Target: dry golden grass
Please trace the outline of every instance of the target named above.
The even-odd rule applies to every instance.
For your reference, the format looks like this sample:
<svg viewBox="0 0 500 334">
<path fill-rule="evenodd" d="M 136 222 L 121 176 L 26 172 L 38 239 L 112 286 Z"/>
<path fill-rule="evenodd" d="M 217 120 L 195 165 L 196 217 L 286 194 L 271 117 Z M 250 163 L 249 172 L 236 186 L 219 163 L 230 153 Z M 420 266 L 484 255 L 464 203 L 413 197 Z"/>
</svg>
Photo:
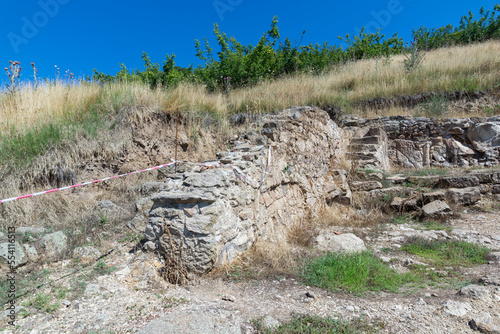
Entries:
<svg viewBox="0 0 500 334">
<path fill-rule="evenodd" d="M 123 111 L 131 120 L 140 121 L 161 110 L 167 113 L 171 113 L 178 109 L 186 113 L 200 111 L 217 114 L 223 119 L 227 114 L 227 102 L 223 94 L 207 94 L 202 86 L 186 84 L 182 84 L 173 89 L 167 90 L 160 89 L 152 90 L 142 84 L 114 84 L 101 87 L 93 84 L 81 84 L 69 85 L 58 84 L 54 85 L 42 85 L 36 89 L 31 86 L 24 86 L 14 95 L 8 94 L 0 95 L 0 133 L 11 130 L 15 126 L 16 132 L 21 133 L 26 129 L 66 120 L 74 119 L 87 113 L 95 106 L 107 113 L 115 114 Z"/>
<path fill-rule="evenodd" d="M 297 276 L 298 270 L 303 263 L 303 260 L 313 255 L 314 250 L 294 246 L 284 242 L 271 242 L 257 241 L 251 248 L 240 255 L 237 259 L 227 266 L 214 269 L 209 275 L 213 277 L 223 276 L 238 279 L 252 278 L 272 276 Z"/>
<path fill-rule="evenodd" d="M 147 116 L 149 110 L 171 112 L 179 109 L 185 112 L 205 112 L 212 113 L 223 119 L 231 112 L 268 112 L 287 108 L 293 105 L 309 105 L 336 104 L 355 112 L 359 112 L 355 106 L 356 102 L 378 97 L 389 97 L 426 92 L 480 89 L 484 90 L 498 88 L 500 75 L 500 41 L 489 41 L 484 43 L 434 50 L 426 54 L 421 68 L 409 74 L 405 73 L 402 62 L 404 57 L 400 55 L 378 60 L 372 59 L 336 66 L 329 72 L 320 76 L 304 73 L 291 76 L 280 79 L 263 82 L 253 87 L 231 91 L 229 99 L 223 93 L 208 93 L 202 85 L 182 84 L 175 88 L 151 90 L 144 85 L 136 84 L 116 84 L 101 86 L 90 84 L 58 85 L 43 85 L 37 89 L 27 86 L 23 87 L 15 96 L 6 95 L 0 96 L 0 133 L 15 126 L 18 131 L 28 127 L 37 126 L 60 119 L 70 115 L 87 112 L 90 106 L 98 103 L 109 112 L 128 106 L 140 107 L 142 114 L 132 115 L 140 119 Z M 401 114 L 404 110 L 397 108 L 373 113 Z"/>
<path fill-rule="evenodd" d="M 58 85 L 45 85 L 37 90 L 29 86 L 25 86 L 14 95 L 5 95 L 0 98 L 0 133 L 15 126 L 17 130 L 22 132 L 24 129 L 45 124 L 62 119 L 70 114 L 74 114 L 87 109 L 90 105 L 95 103 L 100 93 L 101 88 L 95 85 L 68 86 Z"/>
<path fill-rule="evenodd" d="M 317 225 L 324 227 L 327 226 L 342 226 L 357 227 L 374 226 L 381 223 L 386 222 L 390 219 L 390 215 L 385 214 L 382 206 L 379 201 L 375 201 L 368 198 L 361 199 L 355 197 L 358 195 L 355 195 L 354 202 L 354 206 L 346 206 L 338 204 L 334 204 L 330 206 L 325 206 L 321 207 L 317 214 Z"/>
<path fill-rule="evenodd" d="M 336 104 L 352 109 L 355 102 L 383 96 L 390 97 L 425 92 L 466 90 L 471 88 L 480 89 L 490 89 L 499 86 L 500 70 L 500 41 L 491 41 L 484 43 L 437 50 L 426 53 L 421 69 L 407 75 L 403 69 L 403 62 L 404 56 L 400 55 L 391 57 L 389 61 L 370 59 L 336 67 L 328 73 L 320 76 L 308 74 L 300 74 L 279 80 L 262 83 L 252 88 L 234 91 L 231 95 L 230 101 L 237 111 L 266 111 L 287 108 L 291 105 L 305 105 L 329 103 Z"/>
</svg>

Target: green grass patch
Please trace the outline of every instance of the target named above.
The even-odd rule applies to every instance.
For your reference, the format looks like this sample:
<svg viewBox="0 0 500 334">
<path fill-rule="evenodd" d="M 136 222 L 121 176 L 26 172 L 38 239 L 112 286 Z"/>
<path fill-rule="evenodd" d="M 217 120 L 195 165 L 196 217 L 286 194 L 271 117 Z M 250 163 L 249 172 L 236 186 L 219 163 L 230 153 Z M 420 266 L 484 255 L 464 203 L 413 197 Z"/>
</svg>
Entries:
<svg viewBox="0 0 500 334">
<path fill-rule="evenodd" d="M 53 297 L 50 294 L 40 293 L 37 296 L 25 303 L 25 306 L 31 306 L 35 308 L 44 312 L 51 313 L 52 313 L 57 310 L 60 306 L 59 302 L 57 301 L 53 301 Z"/>
<path fill-rule="evenodd" d="M 426 231 L 427 230 L 433 230 L 435 231 L 444 230 L 447 232 L 451 232 L 452 228 L 450 226 L 446 226 L 446 225 L 440 222 L 429 220 L 430 221 L 425 221 L 422 223 Z"/>
<path fill-rule="evenodd" d="M 91 107 L 88 113 L 82 116 L 76 115 L 67 116 L 67 118 L 33 127 L 20 131 L 14 127 L 7 133 L 0 134 L 0 163 L 9 163 L 15 166 L 27 166 L 39 156 L 42 155 L 52 148 L 56 148 L 64 142 L 73 141 L 79 132 L 94 138 L 98 136 L 99 131 L 105 127 L 104 115 L 98 111 L 95 107 Z"/>
<path fill-rule="evenodd" d="M 374 291 L 387 291 L 396 292 L 400 286 L 419 279 L 411 273 L 401 274 L 390 268 L 384 263 L 368 251 L 354 253 L 328 253 L 324 256 L 315 259 L 304 267 L 300 274 L 306 283 L 318 286 L 327 289 L 335 291 L 349 291 L 357 293 L 369 290 Z"/>
<path fill-rule="evenodd" d="M 401 215 L 395 215 L 391 221 L 394 224 L 407 224 L 412 222 L 412 216 L 409 214 L 405 214 Z"/>
<path fill-rule="evenodd" d="M 369 333 L 377 333 L 380 329 L 384 328 L 384 324 L 380 322 L 369 322 L 364 318 L 356 318 L 349 322 L 343 320 L 331 318 L 326 318 L 310 315 L 297 315 L 287 322 L 280 325 L 279 327 L 271 329 L 264 329 L 262 323 L 262 319 L 253 321 L 254 325 L 259 333 L 274 334 L 290 334 L 294 333 L 309 334 L 346 334 Z"/>
<path fill-rule="evenodd" d="M 62 142 L 64 138 L 63 127 L 61 124 L 54 123 L 41 126 L 35 128 L 27 129 L 24 133 L 18 134 L 14 127 L 9 135 L 1 135 L 0 140 L 0 161 L 13 161 L 15 165 L 20 166 L 28 164 L 36 157 L 42 154 L 52 146 L 54 146 Z"/>
<path fill-rule="evenodd" d="M 30 290 L 36 289 L 39 286 L 48 282 L 48 276 L 50 272 L 45 269 L 37 272 L 25 275 L 24 277 L 16 276 L 16 299 L 24 295 L 29 295 Z M 10 283 L 6 280 L 0 280 L 0 305 L 5 305 L 9 300 L 8 296 L 10 287 Z"/>
<path fill-rule="evenodd" d="M 432 260 L 438 265 L 445 265 L 452 266 L 478 264 L 482 264 L 487 262 L 487 256 L 489 252 L 489 249 L 475 244 L 463 241 L 432 240 L 416 237 L 412 237 L 404 244 L 401 250 Z"/>
<path fill-rule="evenodd" d="M 402 174 L 406 176 L 428 176 L 441 175 L 445 175 L 449 173 L 449 170 L 444 168 L 424 168 L 420 169 L 411 169 L 398 172 L 398 174 Z"/>
</svg>

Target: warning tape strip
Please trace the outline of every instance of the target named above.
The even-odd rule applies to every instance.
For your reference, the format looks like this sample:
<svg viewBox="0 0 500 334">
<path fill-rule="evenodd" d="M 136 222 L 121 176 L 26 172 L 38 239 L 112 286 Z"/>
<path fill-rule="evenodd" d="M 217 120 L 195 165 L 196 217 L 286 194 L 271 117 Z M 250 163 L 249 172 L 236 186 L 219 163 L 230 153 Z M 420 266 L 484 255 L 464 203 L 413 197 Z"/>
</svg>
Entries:
<svg viewBox="0 0 500 334">
<path fill-rule="evenodd" d="M 11 198 L 0 200 L 0 203 L 5 203 L 26 198 L 29 198 L 37 196 L 56 192 L 71 189 L 78 187 L 97 183 L 118 178 L 148 171 L 155 170 L 166 167 L 176 164 L 188 164 L 200 166 L 210 168 L 231 168 L 238 179 L 242 180 L 247 183 L 254 187 L 258 187 L 258 184 L 249 178 L 236 166 L 225 166 L 219 163 L 215 164 L 194 163 L 190 162 L 178 161 L 171 161 L 173 162 L 161 165 L 140 170 L 114 176 L 73 185 L 30 194 Z"/>
</svg>

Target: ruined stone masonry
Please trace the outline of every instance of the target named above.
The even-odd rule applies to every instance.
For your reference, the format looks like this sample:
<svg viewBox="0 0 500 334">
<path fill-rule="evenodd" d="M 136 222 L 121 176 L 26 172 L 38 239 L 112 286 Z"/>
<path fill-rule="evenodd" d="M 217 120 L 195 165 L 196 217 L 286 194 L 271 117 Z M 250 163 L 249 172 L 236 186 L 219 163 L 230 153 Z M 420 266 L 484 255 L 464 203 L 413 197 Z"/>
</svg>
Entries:
<svg viewBox="0 0 500 334">
<path fill-rule="evenodd" d="M 217 154 L 217 159 L 213 164 L 223 164 L 226 168 L 203 169 L 199 167 L 187 168 L 184 173 L 170 174 L 158 193 L 152 196 L 153 205 L 150 212 L 145 232 L 146 237 L 162 254 L 180 257 L 184 266 L 191 272 L 199 274 L 209 271 L 213 268 L 230 262 L 239 254 L 250 247 L 257 239 L 276 240 L 285 237 L 286 230 L 303 221 L 307 209 L 320 205 L 328 201 L 350 202 L 350 191 L 346 181 L 346 172 L 335 168 L 332 162 L 340 161 L 342 154 L 340 147 L 340 130 L 324 111 L 307 107 L 288 109 L 276 115 L 266 116 L 248 132 L 242 135 L 231 150 Z M 234 172 L 232 166 L 236 166 L 249 180 Z"/>
<path fill-rule="evenodd" d="M 382 171 L 396 167 L 463 166 L 477 165 L 486 166 L 498 164 L 500 145 L 500 117 L 467 119 L 434 119 L 403 117 L 385 117 L 374 119 L 359 119 L 350 115 L 337 125 L 324 110 L 308 107 L 293 107 L 274 115 L 267 115 L 250 125 L 251 130 L 240 135 L 230 150 L 217 154 L 217 159 L 206 163 L 216 165 L 223 164 L 219 169 L 187 165 L 181 166 L 176 174 L 172 169 L 165 174 L 165 179 L 151 199 L 153 204 L 148 216 L 145 231 L 149 249 L 159 251 L 163 256 L 179 258 L 189 273 L 202 274 L 234 260 L 237 255 L 246 250 L 258 240 L 277 241 L 286 237 L 286 232 L 295 225 L 302 223 L 308 212 L 333 203 L 351 204 L 352 190 L 368 192 L 375 196 L 388 193 L 393 189 L 400 197 L 405 192 L 399 187 L 381 189 L 382 177 L 372 173 L 371 179 L 348 181 L 348 172 L 342 169 L 346 160 L 355 161 L 358 168 L 371 168 Z M 472 195 L 462 195 L 463 190 L 451 190 L 436 199 L 458 202 L 466 196 L 466 201 L 475 202 L 480 195 L 480 190 L 474 190 Z M 448 188 L 462 188 L 471 186 L 467 184 L 463 187 L 448 186 Z M 403 205 L 410 205 L 402 198 Z"/>
</svg>

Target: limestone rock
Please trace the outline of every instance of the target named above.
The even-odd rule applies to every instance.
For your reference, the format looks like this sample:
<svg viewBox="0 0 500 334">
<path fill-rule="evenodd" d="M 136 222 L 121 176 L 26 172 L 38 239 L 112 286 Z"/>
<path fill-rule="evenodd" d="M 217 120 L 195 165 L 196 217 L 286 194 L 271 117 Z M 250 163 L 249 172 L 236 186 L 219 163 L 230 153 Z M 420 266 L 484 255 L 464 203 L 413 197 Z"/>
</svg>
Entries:
<svg viewBox="0 0 500 334">
<path fill-rule="evenodd" d="M 352 196 L 345 171 L 331 170 L 331 162 L 341 158 L 340 131 L 323 110 L 307 107 L 294 107 L 277 114 L 263 116 L 259 124 L 272 142 L 271 147 L 264 147 L 254 132 L 233 139 L 231 151 L 217 153 L 217 161 L 212 161 L 213 165 L 228 164 L 222 168 L 201 168 L 169 175 L 170 179 L 157 193 L 151 196 L 153 204 L 148 212 L 144 235 L 149 245 L 155 244 L 159 253 L 186 269 L 191 273 L 204 274 L 216 267 L 230 263 L 241 253 L 249 248 L 257 239 L 275 241 L 286 238 L 288 229 L 301 221 L 303 216 L 302 207 L 323 203 L 327 205 L 335 201 L 349 202 Z"/>
<path fill-rule="evenodd" d="M 166 204 L 177 204 L 198 203 L 202 202 L 211 203 L 215 202 L 215 198 L 212 193 L 194 192 L 173 192 L 163 191 L 152 196 L 152 200 L 156 206 Z"/>
<path fill-rule="evenodd" d="M 41 241 L 41 245 L 43 249 L 46 256 L 51 257 L 62 255 L 66 251 L 67 247 L 67 236 L 61 231 L 48 234 L 42 237 Z"/>
<path fill-rule="evenodd" d="M 35 262 L 37 262 L 38 261 L 40 257 L 36 249 L 33 245 L 27 244 L 25 244 L 23 245 L 25 253 L 30 261 Z"/>
<path fill-rule="evenodd" d="M 475 187 L 479 185 L 479 179 L 475 176 L 470 175 L 466 176 L 459 176 L 447 177 L 443 177 L 440 182 L 440 186 L 444 188 L 458 188 Z"/>
<path fill-rule="evenodd" d="M 490 274 L 485 276 L 480 279 L 480 282 L 485 284 L 488 285 L 493 285 L 500 286 L 500 274 Z"/>
<path fill-rule="evenodd" d="M 87 285 L 85 289 L 84 294 L 88 296 L 97 294 L 100 290 L 101 288 L 99 285 L 90 283 L 90 284 Z"/>
<path fill-rule="evenodd" d="M 19 243 L 20 242 L 15 241 L 14 243 L 4 242 L 0 243 L 0 263 L 3 267 L 7 268 L 11 267 L 13 268 L 17 268 L 27 263 L 28 259 L 25 254 L 23 248 Z"/>
<path fill-rule="evenodd" d="M 490 298 L 490 294 L 487 288 L 483 286 L 475 285 L 470 285 L 460 289 L 459 294 L 465 296 L 476 299 L 487 300 L 491 299 Z"/>
<path fill-rule="evenodd" d="M 415 211 L 419 209 L 417 198 L 408 198 L 394 197 L 394 198 L 390 205 L 391 209 L 392 209 L 399 212 L 408 212 Z"/>
<path fill-rule="evenodd" d="M 441 308 L 446 316 L 454 316 L 458 317 L 465 316 L 468 312 L 472 310 L 472 306 L 469 303 L 465 302 L 464 303 L 452 300 L 449 300 L 445 302 Z"/>
<path fill-rule="evenodd" d="M 351 233 L 345 233 L 340 235 L 319 235 L 316 239 L 319 249 L 321 250 L 333 252 L 356 252 L 366 250 L 366 247 L 362 239 Z"/>
<path fill-rule="evenodd" d="M 490 259 L 490 260 L 495 262 L 500 263 L 500 252 L 492 252 L 488 255 Z"/>
<path fill-rule="evenodd" d="M 78 259 L 79 259 L 82 264 L 86 264 L 90 263 L 94 261 L 102 255 L 102 253 L 97 249 L 93 247 L 89 246 L 84 246 L 86 247 L 78 247 L 73 250 L 73 258 Z"/>
<path fill-rule="evenodd" d="M 470 205 L 474 204 L 481 199 L 481 193 L 479 187 L 470 187 L 468 188 L 451 188 L 446 191 L 445 198 L 448 203 L 464 205 Z"/>
<path fill-rule="evenodd" d="M 486 312 L 474 317 L 469 323 L 470 327 L 473 329 L 485 334 L 500 334 L 500 327 L 499 327 L 494 324 L 492 316 L 487 312 Z"/>
<path fill-rule="evenodd" d="M 473 126 L 466 131 L 466 136 L 474 145 L 478 150 L 478 144 L 480 145 L 480 149 L 485 150 L 500 146 L 500 124 L 495 123 L 491 122 L 477 124 Z"/>
<path fill-rule="evenodd" d="M 452 211 L 450 207 L 444 202 L 437 200 L 423 206 L 422 208 L 424 216 L 427 217 L 443 217 L 448 216 L 452 214 Z"/>
<path fill-rule="evenodd" d="M 111 201 L 109 200 L 103 200 L 98 203 L 98 208 L 100 212 L 106 213 L 117 212 L 121 210 L 121 208 Z"/>
<path fill-rule="evenodd" d="M 359 181 L 355 181 L 350 183 L 351 192 L 352 191 L 368 191 L 376 189 L 380 189 L 383 187 L 381 183 L 377 181 L 362 181 L 364 182 Z"/>
<path fill-rule="evenodd" d="M 445 200 L 445 191 L 444 191 L 440 190 L 442 191 L 437 191 L 429 193 L 424 193 L 422 196 L 423 200 L 423 204 L 427 204 L 434 201 L 438 200 L 443 201 Z"/>
<path fill-rule="evenodd" d="M 281 324 L 280 322 L 271 316 L 270 315 L 266 315 L 266 316 L 262 318 L 261 323 L 263 328 L 267 330 L 271 330 L 276 328 L 280 326 Z"/>
</svg>

